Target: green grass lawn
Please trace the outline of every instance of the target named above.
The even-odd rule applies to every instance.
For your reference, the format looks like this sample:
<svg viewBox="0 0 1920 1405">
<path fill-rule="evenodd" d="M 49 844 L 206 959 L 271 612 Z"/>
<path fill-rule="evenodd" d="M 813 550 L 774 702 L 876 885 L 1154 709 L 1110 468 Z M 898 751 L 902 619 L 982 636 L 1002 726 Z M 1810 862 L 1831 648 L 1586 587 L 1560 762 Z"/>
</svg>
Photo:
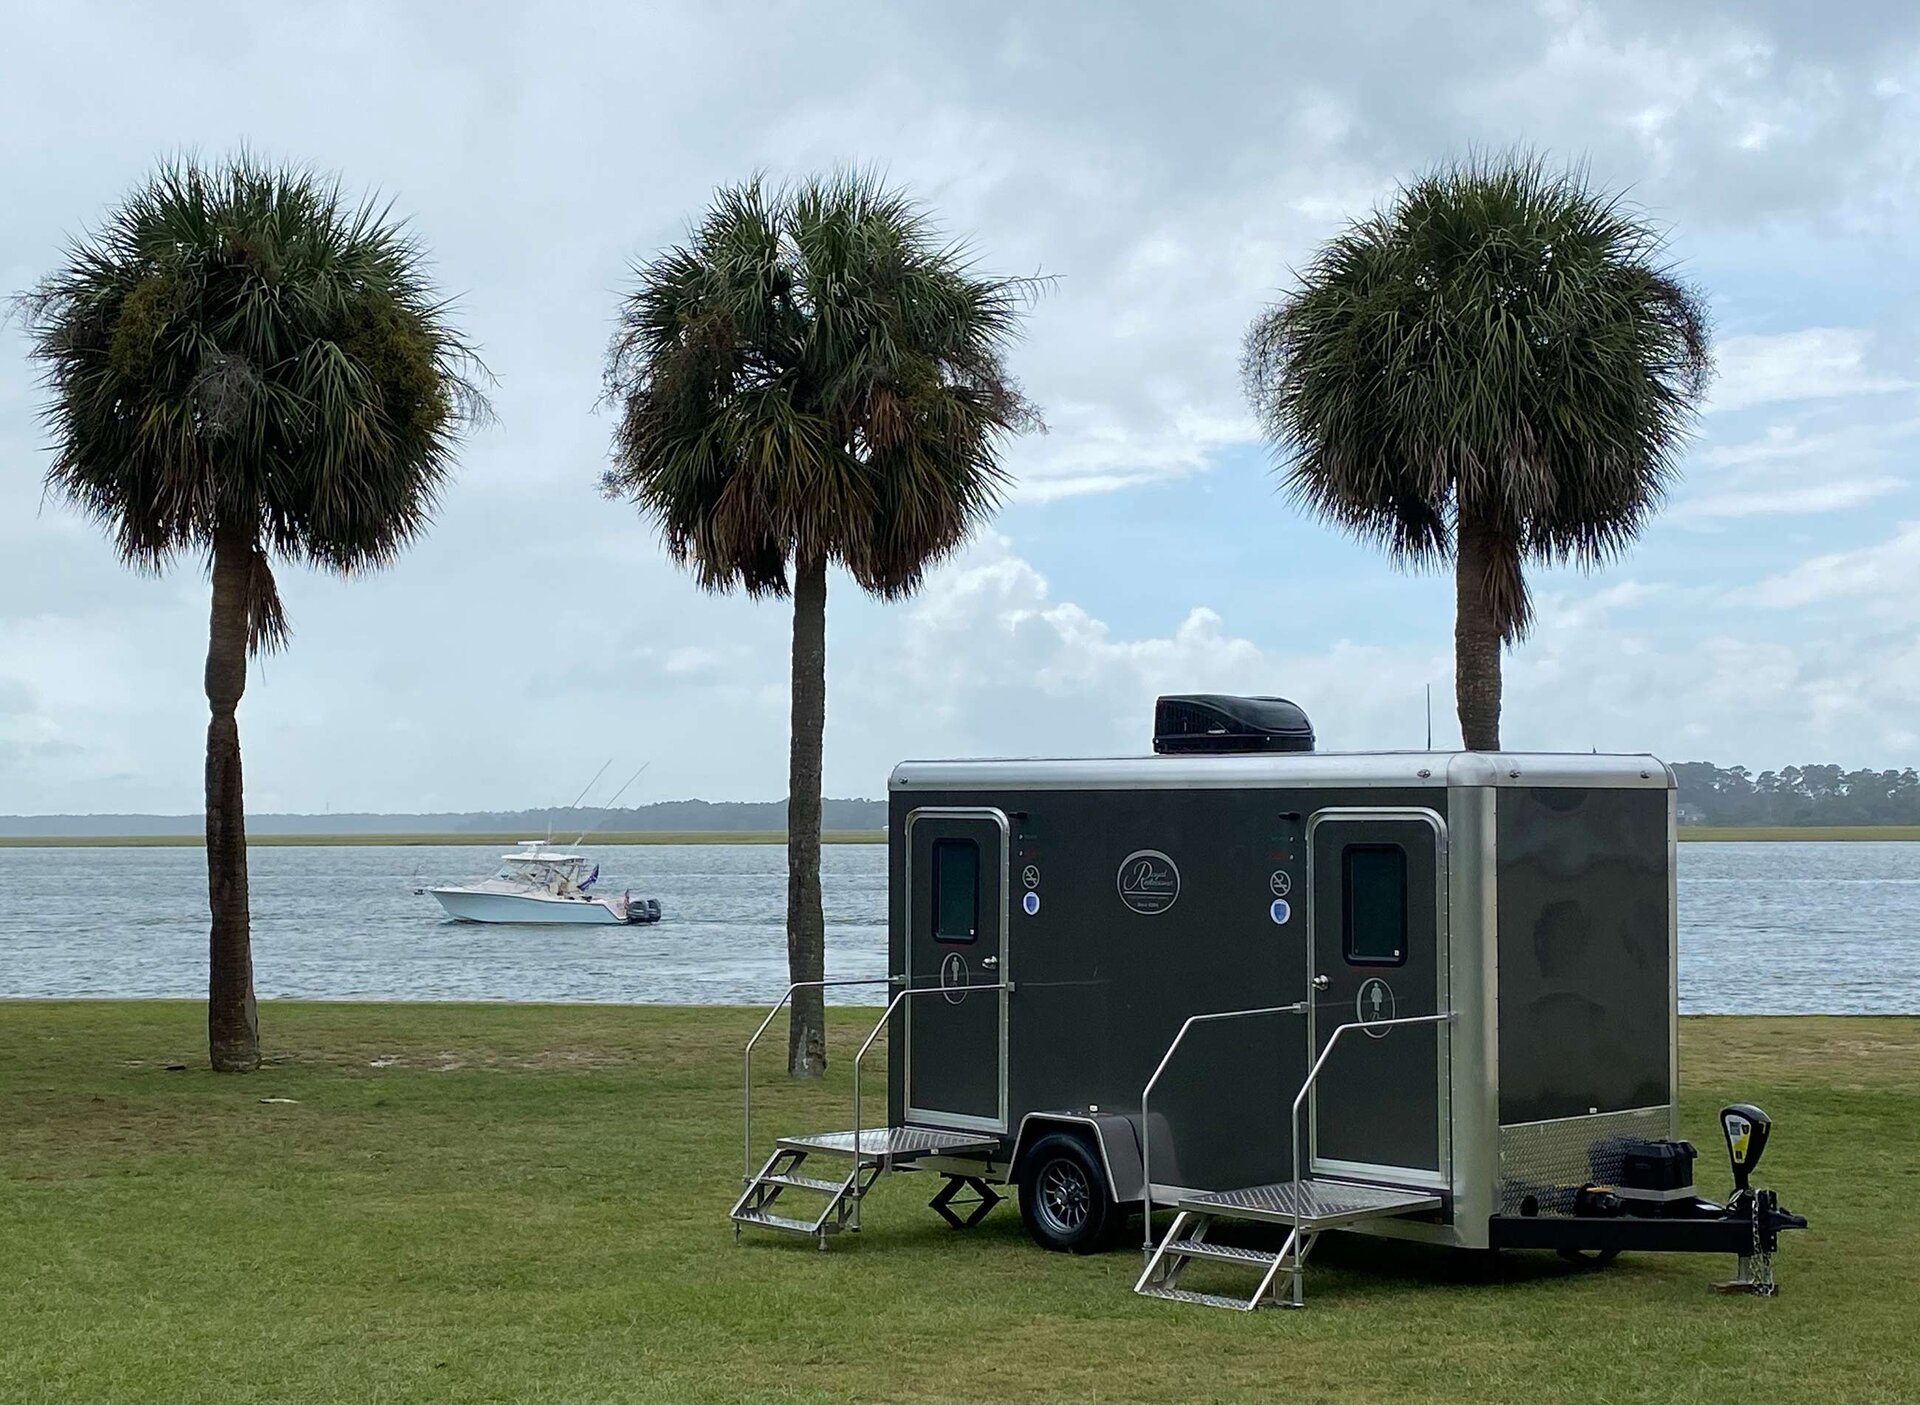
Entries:
<svg viewBox="0 0 1920 1405">
<path fill-rule="evenodd" d="M 1731 1259 L 1628 1255 L 1603 1272 L 1575 1272 L 1550 1255 L 1468 1256 L 1335 1234 L 1315 1252 L 1306 1311 L 1232 1314 L 1132 1297 L 1135 1252 L 1081 1260 L 1032 1248 L 1010 1205 L 961 1235 L 925 1209 L 931 1177 L 888 1177 L 865 1206 L 865 1229 L 821 1255 L 808 1243 L 760 1235 L 737 1245 L 725 1218 L 739 1171 L 738 1051 L 755 1015 L 733 1008 L 267 1004 L 261 1015 L 271 1066 L 246 1078 L 204 1073 L 201 1010 L 185 1003 L 0 1003 L 0 1400 L 1298 1399 L 1920 1399 L 1911 1272 L 1920 1255 L 1920 1019 L 1699 1019 L 1685 1022 L 1685 1130 L 1701 1148 L 1701 1190 L 1723 1195 L 1726 1175 L 1712 1113 L 1737 1095 L 1761 1102 L 1778 1121 L 1762 1178 L 1815 1222 L 1779 1258 L 1783 1295 L 1771 1301 L 1710 1295 Z M 873 1016 L 855 1011 L 835 1025 L 836 1069 L 824 1087 L 788 1085 L 770 1047 L 758 1124 L 763 1133 L 846 1125 L 848 1044 Z"/>
</svg>

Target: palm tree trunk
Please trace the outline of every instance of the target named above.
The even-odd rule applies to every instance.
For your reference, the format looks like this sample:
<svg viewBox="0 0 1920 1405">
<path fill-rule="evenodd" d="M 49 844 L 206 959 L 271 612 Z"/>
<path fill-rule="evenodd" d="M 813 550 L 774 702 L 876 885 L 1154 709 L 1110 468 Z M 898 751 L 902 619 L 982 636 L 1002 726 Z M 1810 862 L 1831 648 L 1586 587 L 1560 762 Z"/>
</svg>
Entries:
<svg viewBox="0 0 1920 1405">
<path fill-rule="evenodd" d="M 257 1015 L 251 962 L 246 841 L 241 757 L 235 711 L 245 688 L 249 631 L 249 590 L 255 546 L 250 536 L 223 533 L 215 539 L 212 576 L 212 601 L 205 687 L 210 709 L 205 772 L 206 849 L 211 917 L 208 1025 L 210 1061 L 215 1071 L 251 1071 L 259 1066 Z"/>
<path fill-rule="evenodd" d="M 802 558 L 796 562 L 791 670 L 790 779 L 787 813 L 789 879 L 787 929 L 790 982 L 824 979 L 824 920 L 820 882 L 822 764 L 826 684 L 825 651 L 826 560 L 822 558 Z M 823 991 L 817 986 L 795 992 L 791 1005 L 789 1036 L 789 1075 L 812 1079 L 824 1075 L 826 1064 Z"/>
<path fill-rule="evenodd" d="M 1456 574 L 1456 699 L 1464 746 L 1474 751 L 1497 751 L 1500 747 L 1499 729 L 1502 689 L 1502 633 L 1497 622 L 1490 589 L 1492 572 L 1497 568 L 1497 545 L 1493 530 L 1484 522 L 1463 512 L 1458 523 Z"/>
</svg>

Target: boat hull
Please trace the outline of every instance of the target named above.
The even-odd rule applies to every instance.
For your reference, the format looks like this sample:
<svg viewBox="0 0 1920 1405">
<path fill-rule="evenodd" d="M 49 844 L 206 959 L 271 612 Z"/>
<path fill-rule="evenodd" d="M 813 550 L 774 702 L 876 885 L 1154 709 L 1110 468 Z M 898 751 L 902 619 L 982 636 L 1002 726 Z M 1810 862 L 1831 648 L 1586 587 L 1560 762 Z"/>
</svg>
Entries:
<svg viewBox="0 0 1920 1405">
<path fill-rule="evenodd" d="M 594 925 L 627 925 L 627 918 L 615 898 L 567 898 L 544 895 L 479 892 L 454 888 L 435 888 L 430 890 L 451 918 L 459 921 L 480 923 Z"/>
</svg>

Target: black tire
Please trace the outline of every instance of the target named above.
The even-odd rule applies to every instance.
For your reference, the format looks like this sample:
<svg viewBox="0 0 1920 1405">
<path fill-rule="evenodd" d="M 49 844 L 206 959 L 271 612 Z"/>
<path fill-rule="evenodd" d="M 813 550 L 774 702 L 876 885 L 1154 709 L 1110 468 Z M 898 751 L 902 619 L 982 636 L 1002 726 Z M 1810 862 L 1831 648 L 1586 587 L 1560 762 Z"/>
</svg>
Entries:
<svg viewBox="0 0 1920 1405">
<path fill-rule="evenodd" d="M 1613 1262 L 1619 1256 L 1620 1250 L 1616 1248 L 1594 1249 L 1568 1248 L 1560 1248 L 1557 1253 L 1564 1260 L 1571 1264 L 1584 1268 L 1600 1268 Z"/>
<path fill-rule="evenodd" d="M 1124 1224 L 1124 1214 L 1114 1201 L 1098 1159 L 1083 1139 L 1068 1133 L 1051 1133 L 1041 1138 L 1025 1156 L 1018 1180 L 1020 1209 L 1027 1232 L 1036 1243 L 1049 1250 L 1087 1255 L 1109 1248 Z"/>
</svg>

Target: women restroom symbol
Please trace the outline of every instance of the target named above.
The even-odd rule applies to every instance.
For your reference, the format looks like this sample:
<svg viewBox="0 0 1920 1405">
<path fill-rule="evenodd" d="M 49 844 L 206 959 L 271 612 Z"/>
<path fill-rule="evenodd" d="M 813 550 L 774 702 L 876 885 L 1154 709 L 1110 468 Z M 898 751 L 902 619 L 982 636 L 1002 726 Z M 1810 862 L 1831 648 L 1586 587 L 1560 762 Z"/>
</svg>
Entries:
<svg viewBox="0 0 1920 1405">
<path fill-rule="evenodd" d="M 1395 996 L 1387 981 L 1378 977 L 1371 977 L 1360 985 L 1356 998 L 1356 1016 L 1361 1023 L 1370 1024 L 1395 1018 Z M 1383 1038 L 1392 1031 L 1388 1028 L 1370 1029 L 1366 1031 L 1371 1038 Z"/>
</svg>

